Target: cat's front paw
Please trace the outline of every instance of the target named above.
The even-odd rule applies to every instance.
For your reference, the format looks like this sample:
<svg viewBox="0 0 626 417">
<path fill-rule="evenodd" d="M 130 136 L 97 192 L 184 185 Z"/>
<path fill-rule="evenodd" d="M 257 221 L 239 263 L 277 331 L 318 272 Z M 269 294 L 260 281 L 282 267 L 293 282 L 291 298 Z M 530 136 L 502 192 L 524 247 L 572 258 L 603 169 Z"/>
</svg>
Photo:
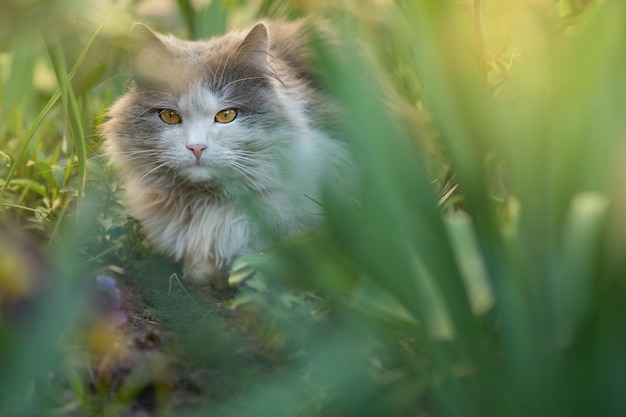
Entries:
<svg viewBox="0 0 626 417">
<path fill-rule="evenodd" d="M 208 286 L 215 289 L 222 290 L 227 288 L 228 286 L 226 275 L 209 260 L 203 260 L 201 261 L 196 260 L 192 261 L 183 261 L 184 274 L 184 278 L 200 286 Z"/>
</svg>

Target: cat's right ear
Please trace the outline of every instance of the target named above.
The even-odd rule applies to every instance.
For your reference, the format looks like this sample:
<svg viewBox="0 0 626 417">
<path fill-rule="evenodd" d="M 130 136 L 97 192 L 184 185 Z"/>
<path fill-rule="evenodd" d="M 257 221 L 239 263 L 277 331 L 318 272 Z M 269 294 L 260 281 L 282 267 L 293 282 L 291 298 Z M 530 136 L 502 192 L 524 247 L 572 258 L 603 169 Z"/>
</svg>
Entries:
<svg viewBox="0 0 626 417">
<path fill-rule="evenodd" d="M 238 50 L 242 57 L 245 57 L 248 61 L 253 62 L 260 66 L 264 66 L 267 65 L 267 60 L 269 45 L 269 35 L 267 26 L 263 23 L 258 23 L 250 30 L 243 41 L 238 45 Z"/>
<path fill-rule="evenodd" d="M 169 68 L 168 62 L 171 62 L 171 51 L 158 34 L 142 23 L 135 23 L 131 31 L 130 54 L 135 80 L 140 84 L 149 83 L 163 77 L 163 74 L 156 73 L 158 69 Z"/>
</svg>

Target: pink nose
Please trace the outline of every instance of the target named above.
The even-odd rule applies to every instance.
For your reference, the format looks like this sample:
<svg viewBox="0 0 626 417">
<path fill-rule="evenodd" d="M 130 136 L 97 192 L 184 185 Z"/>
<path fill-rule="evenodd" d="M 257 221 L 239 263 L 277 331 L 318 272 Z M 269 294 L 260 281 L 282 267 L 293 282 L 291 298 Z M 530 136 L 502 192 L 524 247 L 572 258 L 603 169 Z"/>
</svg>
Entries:
<svg viewBox="0 0 626 417">
<path fill-rule="evenodd" d="M 185 146 L 191 151 L 192 151 L 197 161 L 198 160 L 199 162 L 203 150 L 207 148 L 207 146 L 202 144 L 189 144 Z"/>
</svg>

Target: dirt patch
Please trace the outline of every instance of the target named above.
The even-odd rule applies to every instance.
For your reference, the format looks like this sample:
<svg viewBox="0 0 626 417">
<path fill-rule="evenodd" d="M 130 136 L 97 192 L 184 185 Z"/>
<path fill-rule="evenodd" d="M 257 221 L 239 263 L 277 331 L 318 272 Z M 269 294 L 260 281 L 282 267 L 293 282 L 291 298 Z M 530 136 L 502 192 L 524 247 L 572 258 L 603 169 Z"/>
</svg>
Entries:
<svg viewBox="0 0 626 417">
<path fill-rule="evenodd" d="M 103 334 L 91 339 L 90 388 L 94 403 L 102 404 L 103 410 L 114 410 L 115 415 L 139 417 L 154 416 L 166 410 L 181 412 L 197 409 L 205 410 L 228 403 L 245 392 L 247 387 L 264 380 L 270 381 L 284 372 L 295 359 L 289 349 L 289 344 L 268 312 L 265 295 L 247 286 L 218 293 L 195 287 L 178 279 L 179 273 L 177 266 L 160 260 L 151 259 L 133 263 L 127 270 L 108 273 L 105 278 L 108 282 L 98 295 L 105 307 L 100 309 L 103 320 L 93 328 Z M 106 318 L 113 318 L 113 325 Z"/>
</svg>

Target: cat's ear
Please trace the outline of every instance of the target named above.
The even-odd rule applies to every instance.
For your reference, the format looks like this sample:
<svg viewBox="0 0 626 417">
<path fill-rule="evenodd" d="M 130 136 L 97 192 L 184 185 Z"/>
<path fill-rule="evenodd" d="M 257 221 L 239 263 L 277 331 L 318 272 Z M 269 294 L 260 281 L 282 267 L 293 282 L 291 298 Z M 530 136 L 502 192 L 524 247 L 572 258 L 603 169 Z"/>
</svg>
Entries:
<svg viewBox="0 0 626 417">
<path fill-rule="evenodd" d="M 156 46 L 160 46 L 164 47 L 163 43 L 157 34 L 153 31 L 147 26 L 137 21 L 133 26 L 131 30 L 131 41 L 133 42 L 132 47 L 143 47 L 152 45 Z"/>
<path fill-rule="evenodd" d="M 239 52 L 242 56 L 259 65 L 266 65 L 269 51 L 269 35 L 267 26 L 263 23 L 258 23 L 252 28 L 238 47 Z"/>
<path fill-rule="evenodd" d="M 130 51 L 134 74 L 137 82 L 148 82 L 155 79 L 157 69 L 169 68 L 167 63 L 171 61 L 171 57 L 172 53 L 160 36 L 145 25 L 141 23 L 135 23 L 131 31 L 131 40 Z M 158 78 L 163 77 L 159 74 Z"/>
</svg>

